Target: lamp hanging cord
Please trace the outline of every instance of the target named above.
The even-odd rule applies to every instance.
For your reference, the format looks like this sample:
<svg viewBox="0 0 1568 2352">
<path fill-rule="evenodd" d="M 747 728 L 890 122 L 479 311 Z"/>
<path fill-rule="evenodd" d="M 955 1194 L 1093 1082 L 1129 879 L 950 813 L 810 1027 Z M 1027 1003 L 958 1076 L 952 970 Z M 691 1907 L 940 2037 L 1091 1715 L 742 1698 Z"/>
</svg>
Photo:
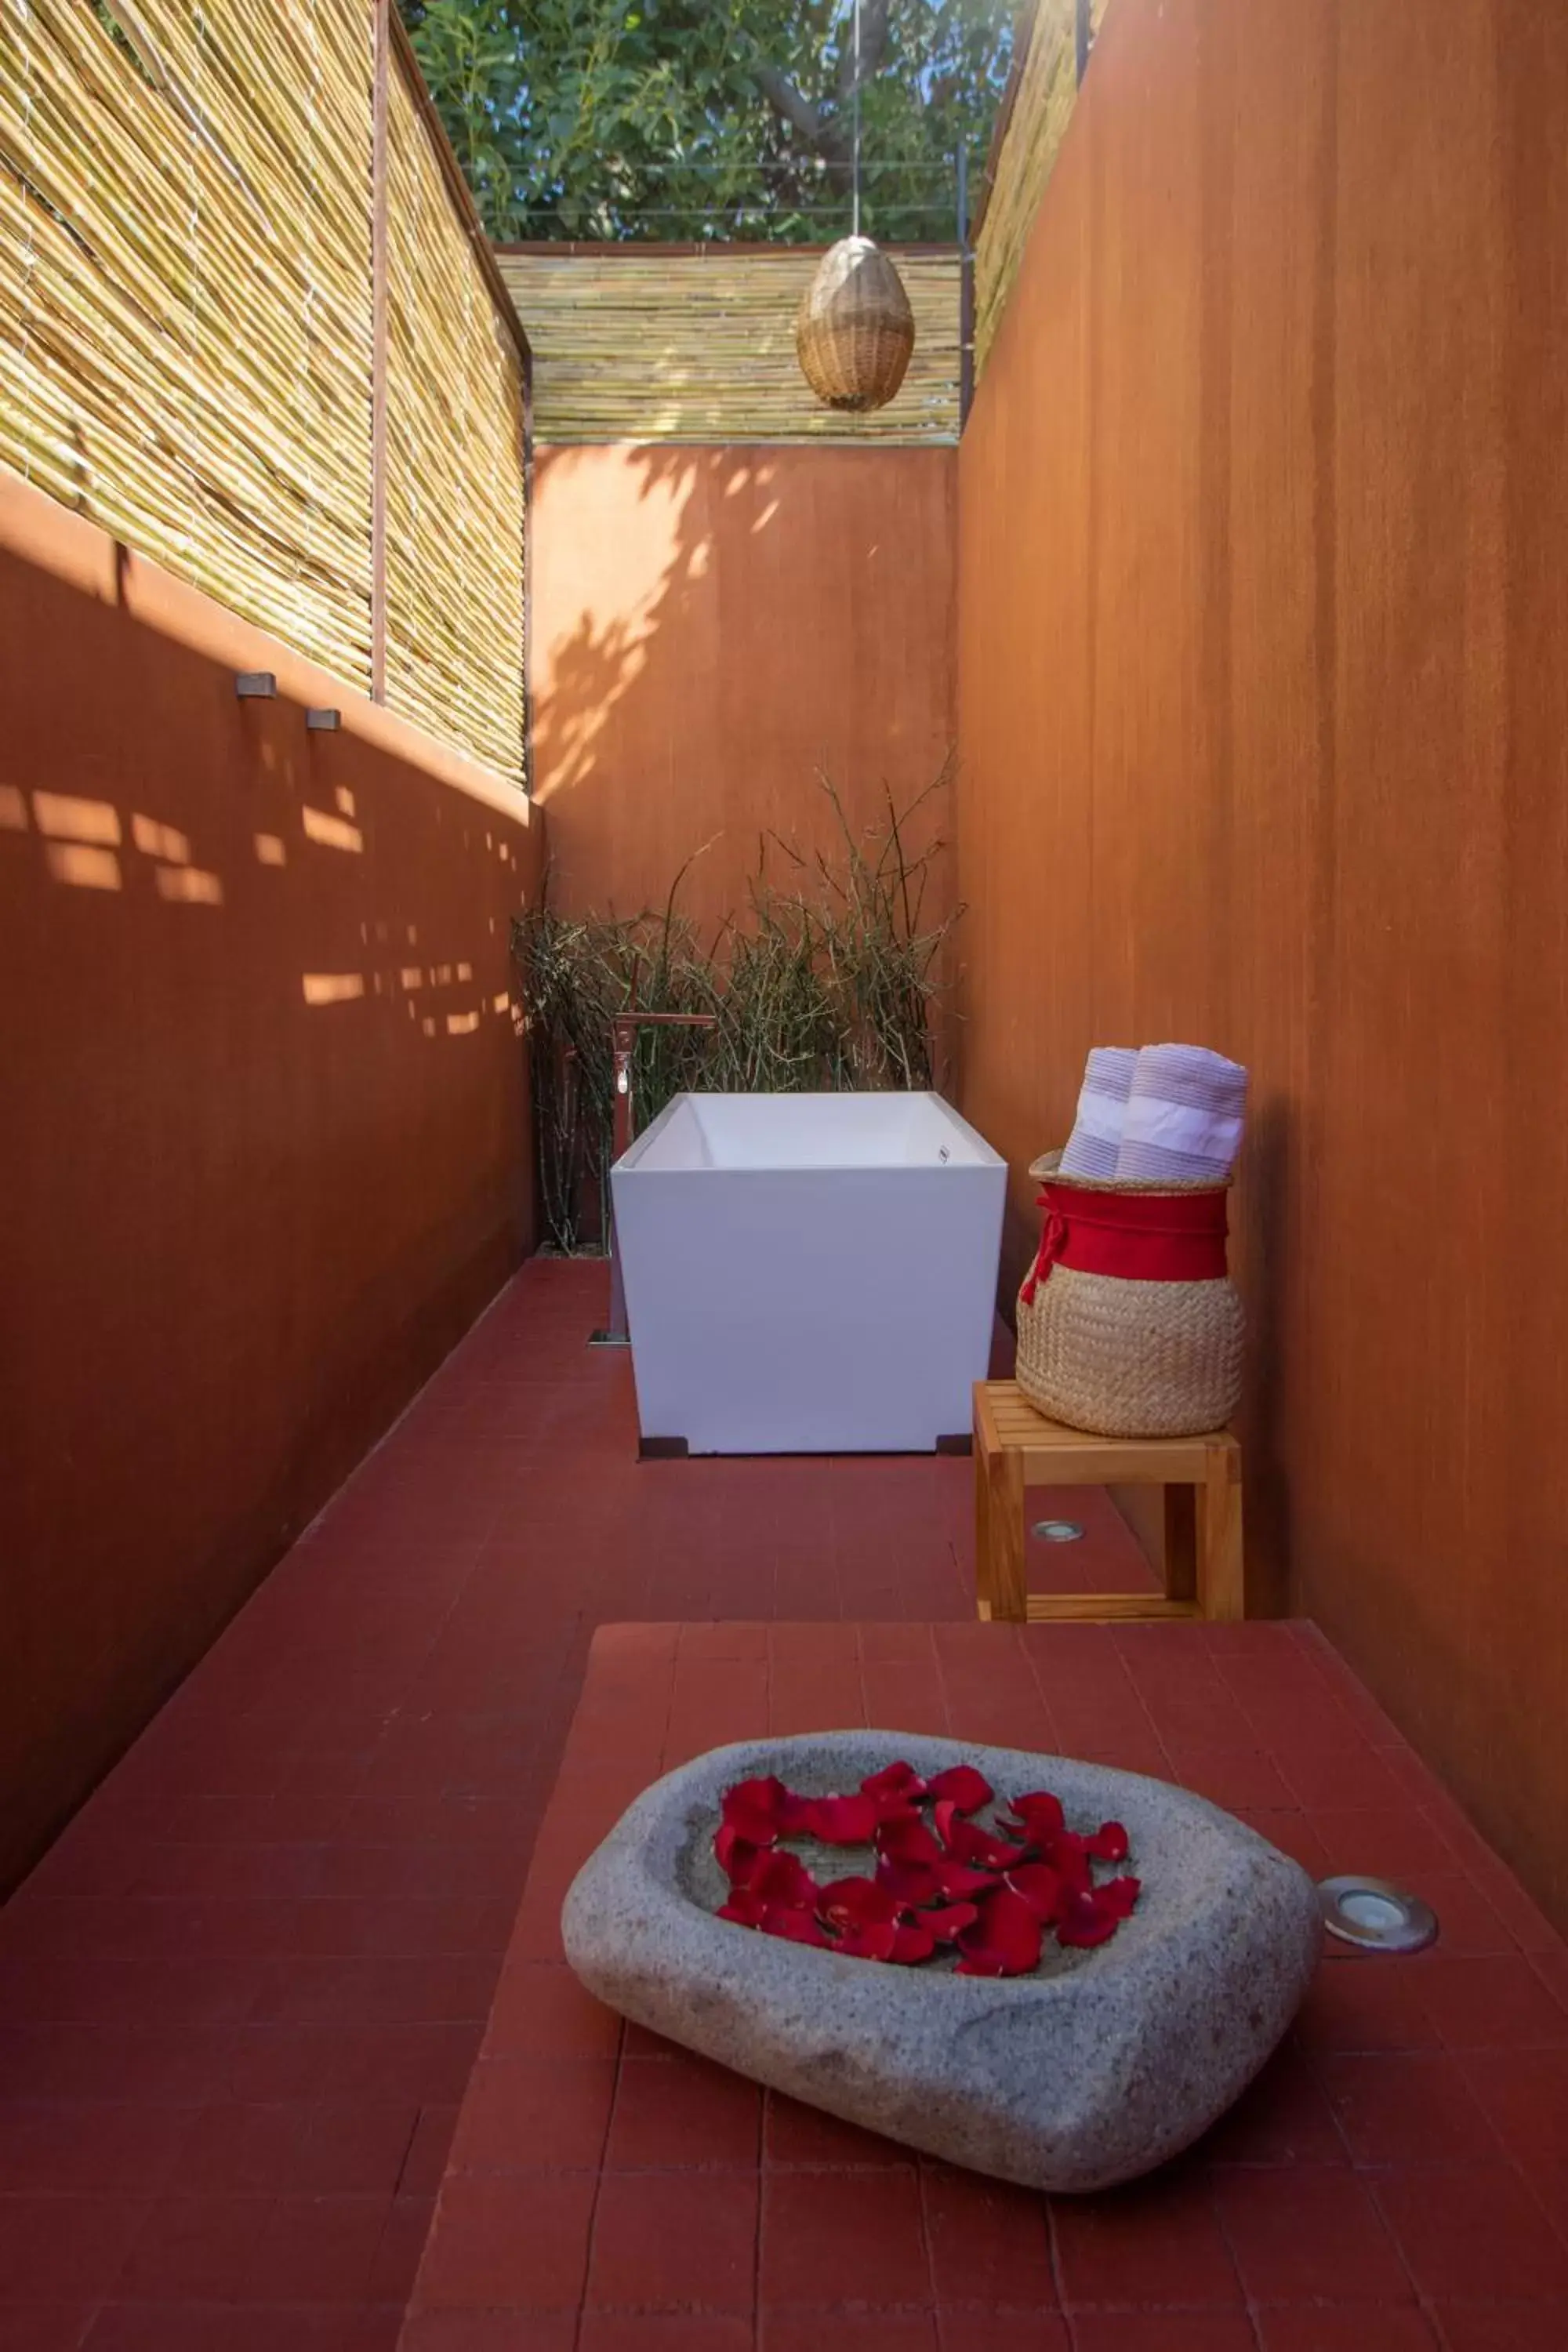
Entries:
<svg viewBox="0 0 1568 2352">
<path fill-rule="evenodd" d="M 860 232 L 860 144 L 861 17 L 860 0 L 853 0 L 854 76 L 852 96 L 852 234 L 858 237 Z"/>
</svg>

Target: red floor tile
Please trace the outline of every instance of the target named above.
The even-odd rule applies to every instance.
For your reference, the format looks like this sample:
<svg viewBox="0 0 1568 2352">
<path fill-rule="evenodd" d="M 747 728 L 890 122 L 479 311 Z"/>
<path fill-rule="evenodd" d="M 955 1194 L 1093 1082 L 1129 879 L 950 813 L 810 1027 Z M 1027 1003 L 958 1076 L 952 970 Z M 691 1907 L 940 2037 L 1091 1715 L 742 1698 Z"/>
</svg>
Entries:
<svg viewBox="0 0 1568 2352">
<path fill-rule="evenodd" d="M 376 2262 L 392 2217 L 392 2201 L 388 2197 L 285 2195 L 272 2200 L 260 2233 L 252 2292 L 264 2292 L 270 2301 L 312 2303 L 342 2300 L 361 2302 L 374 2292 Z"/>
<path fill-rule="evenodd" d="M 1560 2352 L 1568 2340 L 1568 2304 L 1521 2305 L 1443 2304 L 1436 2306 L 1434 2315 L 1446 2352 Z"/>
<path fill-rule="evenodd" d="M 752 2307 L 756 2263 L 758 2180 L 754 2168 L 744 2172 L 662 2172 L 605 2175 L 595 2213 L 586 2298 L 588 2308 L 748 2311 Z"/>
<path fill-rule="evenodd" d="M 1301 1626 L 983 1628 L 969 1612 L 971 1465 L 961 1461 L 636 1464 L 628 1369 L 585 1349 L 603 1269 L 536 1264 L 511 1288 L 177 1694 L 0 1918 L 0 2352 L 87 2339 L 92 2352 L 390 2352 L 438 2186 L 443 2199 L 408 2329 L 409 2352 L 746 2352 L 759 2263 L 763 2347 L 831 2339 L 906 2352 L 994 2352 L 1002 2315 L 1009 2352 L 1339 2352 L 1359 2326 L 1389 2352 L 1524 2352 L 1568 2344 L 1556 2264 L 1568 2238 L 1568 1958 L 1532 1905 L 1321 1638 Z M 561 1966 L 555 1916 L 575 1863 L 663 1760 L 716 1738 L 875 1718 L 1098 1757 L 1207 1787 L 1320 1876 L 1331 1866 L 1384 1870 L 1428 1895 L 1443 1924 L 1437 1949 L 1408 1962 L 1329 1961 L 1288 2048 L 1187 2167 L 1138 2190 L 1056 2207 L 1054 2250 L 1037 2199 L 933 2165 L 620 2027 Z M 519 1939 L 512 1938 L 537 1824 L 556 1778 L 595 1625 L 625 1619 L 601 1639 Z M 483 2032 L 489 2055 L 453 2139 Z M 1096 1519 L 1080 1558 L 1121 1535 Z"/>
<path fill-rule="evenodd" d="M 587 2173 L 548 2173 L 527 2176 L 451 2175 L 443 2189 L 416 2290 L 416 2307 L 469 2311 L 514 2306 L 530 2312 L 577 2312 L 584 2292 L 596 2181 Z"/>
<path fill-rule="evenodd" d="M 1214 2194 L 1217 2213 L 1248 2298 L 1254 2302 L 1397 2302 L 1413 2296 L 1407 2273 L 1364 2182 L 1339 2168 L 1227 2169 L 1215 2176 Z"/>
<path fill-rule="evenodd" d="M 0 2103 L 0 2192 L 122 2190 L 148 2196 L 163 2186 L 176 2170 L 193 2128 L 192 2110 L 177 2105 L 145 2106 L 102 2101 L 32 2102 L 16 2100 Z"/>
<path fill-rule="evenodd" d="M 1180 2313 L 1097 2311 L 1073 2315 L 1072 2330 L 1073 2352 L 1256 2352 L 1257 2339 L 1247 2315 L 1242 2312 L 1186 2310 Z"/>
<path fill-rule="evenodd" d="M 1040 2308 L 1056 2305 L 1047 2202 L 1038 2194 L 946 2165 L 922 2166 L 925 2221 L 934 2293 L 938 2305 L 948 2311 L 972 2305 Z"/>
<path fill-rule="evenodd" d="M 793 2100 L 780 2093 L 766 2094 L 763 2136 L 764 2161 L 769 2165 L 811 2168 L 910 2166 L 915 2153 L 906 2147 Z"/>
<path fill-rule="evenodd" d="M 616 2063 L 604 2059 L 482 2057 L 468 2085 L 453 2141 L 451 2163 L 463 2171 L 513 2171 L 541 2169 L 596 2169 L 603 2157 L 616 2085 Z"/>
<path fill-rule="evenodd" d="M 1068 2323 L 1056 2312 L 1008 2313 L 1006 2316 L 1006 2352 L 1070 2352 Z M 994 2314 L 941 2312 L 937 2323 L 941 2352 L 997 2352 L 997 2319 Z"/>
<path fill-rule="evenodd" d="M 1452 1958 L 1438 1951 L 1423 1964 L 1418 1988 L 1421 2001 L 1445 2044 L 1452 2051 L 1478 2051 L 1508 2048 L 1568 2050 L 1568 2013 L 1529 1962 L 1521 1956 Z"/>
<path fill-rule="evenodd" d="M 41 2304 L 15 2303 L 0 2305 L 0 2352 L 78 2352 L 95 2316 L 92 2304 L 58 2303 Z"/>
<path fill-rule="evenodd" d="M 1255 2318 L 1261 2352 L 1439 2352 L 1439 2339 L 1425 2312 L 1406 2304 L 1268 2306 L 1257 2311 Z"/>
<path fill-rule="evenodd" d="M 759 2298 L 763 2310 L 858 2305 L 929 2307 L 933 2299 L 918 2176 L 911 2170 L 887 2168 L 848 2172 L 770 2171 L 763 2181 Z"/>
<path fill-rule="evenodd" d="M 1377 2201 L 1419 2291 L 1426 2299 L 1559 2298 L 1568 2302 L 1568 2250 L 1519 2175 L 1510 2168 L 1456 2168 L 1435 2173 L 1405 2171 L 1376 2176 L 1373 2184 Z"/>
<path fill-rule="evenodd" d="M 686 2312 L 674 2313 L 625 2313 L 586 2312 L 574 2352 L 753 2352 L 755 2338 L 752 2317 Z"/>
<path fill-rule="evenodd" d="M 1215 2214 L 1208 2184 L 1199 2173 L 1177 2169 L 1098 2198 L 1055 2200 L 1052 2215 L 1061 2299 L 1065 2306 L 1219 2305 L 1241 2303 L 1241 2290 L 1235 2265 Z"/>
<path fill-rule="evenodd" d="M 1509 2152 L 1523 2166 L 1568 2166 L 1568 2051 L 1500 2050 L 1464 2055 L 1459 2062 L 1476 2099 Z"/>
<path fill-rule="evenodd" d="M 1443 2053 L 1330 2056 L 1320 2062 L 1320 2073 L 1341 2128 L 1355 2159 L 1363 2164 L 1426 2165 L 1479 2163 L 1502 2154 L 1455 2059 Z M 1346 1965 L 1373 1966 L 1373 1960 Z"/>
<path fill-rule="evenodd" d="M 271 2200 L 252 2195 L 174 2193 L 156 2201 L 111 2284 L 122 2298 L 157 2302 L 238 2300 L 249 2296 L 258 2281 L 258 2243 L 268 2221 Z"/>
<path fill-rule="evenodd" d="M 935 2317 L 922 2314 L 858 2314 L 831 2311 L 809 2315 L 764 2314 L 758 2333 L 759 2352 L 822 2352 L 826 2344 L 848 2347 L 848 2352 L 940 2352 Z"/>
<path fill-rule="evenodd" d="M 762 2094 L 757 2086 L 726 2069 L 684 2053 L 668 2058 L 627 2057 L 621 2064 L 605 2162 L 608 2171 L 721 2166 L 756 2168 L 762 2120 Z"/>
</svg>

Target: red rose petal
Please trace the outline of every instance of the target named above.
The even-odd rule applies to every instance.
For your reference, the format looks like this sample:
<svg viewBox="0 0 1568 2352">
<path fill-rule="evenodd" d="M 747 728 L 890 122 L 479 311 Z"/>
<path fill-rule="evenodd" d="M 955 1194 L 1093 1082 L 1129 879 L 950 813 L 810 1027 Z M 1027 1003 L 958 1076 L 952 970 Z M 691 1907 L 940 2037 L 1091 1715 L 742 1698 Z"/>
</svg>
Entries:
<svg viewBox="0 0 1568 2352">
<path fill-rule="evenodd" d="M 997 1884 L 997 1874 L 975 1870 L 949 1860 L 938 1864 L 934 1873 L 942 1893 L 953 1901 L 964 1901 L 994 1890 Z"/>
<path fill-rule="evenodd" d="M 929 1866 L 941 1861 L 943 1851 L 928 1827 L 913 1812 L 884 1820 L 878 1828 L 875 1840 L 879 1853 L 889 1861 Z"/>
<path fill-rule="evenodd" d="M 1026 1860 L 1028 1849 L 1013 1842 L 994 1837 L 969 1821 L 954 1820 L 951 1824 L 947 1845 L 952 1859 L 969 1867 L 996 1871 L 1006 1871 Z"/>
<path fill-rule="evenodd" d="M 1082 1840 L 1068 1832 L 1062 1832 L 1046 1852 L 1045 1858 L 1062 1878 L 1065 1887 L 1070 1892 L 1081 1895 L 1091 1891 L 1092 1880 L 1088 1855 Z"/>
<path fill-rule="evenodd" d="M 960 1764 L 934 1776 L 927 1785 L 928 1793 L 935 1800 L 952 1801 L 962 1814 L 971 1814 L 990 1801 L 994 1794 L 992 1788 L 973 1767 Z"/>
<path fill-rule="evenodd" d="M 1119 1912 L 1098 1903 L 1092 1895 L 1075 1895 L 1068 1898 L 1055 1923 L 1055 1931 L 1058 1941 L 1063 1947 L 1089 1948 L 1103 1944 L 1114 1936 L 1121 1921 Z"/>
<path fill-rule="evenodd" d="M 1000 1954 L 1006 1963 L 1005 1974 L 1024 1974 L 1038 1966 L 1043 1942 L 1043 1925 L 1026 1901 L 1005 1885 L 988 1895 L 980 1906 L 977 1923 L 960 1937 L 960 1947 L 966 1956 L 972 1951 Z"/>
<path fill-rule="evenodd" d="M 893 1957 L 900 1931 L 895 1922 L 884 1922 L 851 1926 L 837 1940 L 833 1948 L 848 1957 L 880 1961 L 889 1960 Z"/>
<path fill-rule="evenodd" d="M 1007 1873 L 1006 1885 L 1025 1901 L 1036 1917 L 1046 1924 L 1050 1922 L 1063 1895 L 1062 1881 L 1058 1874 L 1047 1864 L 1036 1863 L 1016 1866 Z"/>
<path fill-rule="evenodd" d="M 784 1939 L 826 1948 L 831 1941 L 812 1912 L 775 1905 L 768 1906 L 761 1924 L 762 1932 Z"/>
<path fill-rule="evenodd" d="M 895 1964 L 910 1966 L 919 1965 L 931 1958 L 935 1950 L 937 1939 L 925 1921 L 897 1926 L 889 1958 Z"/>
<path fill-rule="evenodd" d="M 717 1915 L 721 1918 L 752 1928 L 760 1927 L 765 1916 L 767 1907 L 763 1900 L 747 1889 L 734 1889 Z"/>
<path fill-rule="evenodd" d="M 1124 1875 L 1109 1881 L 1095 1889 L 1093 1898 L 1098 1907 L 1111 1910 L 1119 1919 L 1131 1916 L 1141 1891 L 1141 1881 L 1135 1877 Z"/>
<path fill-rule="evenodd" d="M 716 1832 L 713 1843 L 713 1851 L 720 1864 L 733 1884 L 744 1885 L 761 1850 L 757 1843 L 742 1837 L 738 1830 L 725 1822 Z"/>
<path fill-rule="evenodd" d="M 910 1812 L 914 1800 L 925 1795 L 925 1783 L 907 1762 L 895 1761 L 878 1773 L 868 1777 L 860 1785 L 860 1793 L 871 1799 L 882 1814 L 900 1811 Z"/>
<path fill-rule="evenodd" d="M 966 1929 L 973 1925 L 979 1915 L 974 1904 L 965 1902 L 921 1912 L 916 1924 L 938 1942 L 952 1942 Z"/>
<path fill-rule="evenodd" d="M 788 1850 L 770 1849 L 762 1853 L 753 1864 L 745 1884 L 748 1892 L 763 1896 L 765 1900 L 793 1909 L 812 1909 L 816 1905 L 819 1889 L 799 1857 Z"/>
<path fill-rule="evenodd" d="M 864 1876 L 850 1876 L 820 1887 L 816 1894 L 816 1911 L 824 1923 L 839 1931 L 894 1923 L 901 1906 L 897 1897 L 885 1887 Z"/>
<path fill-rule="evenodd" d="M 943 1892 L 938 1872 L 924 1865 L 884 1859 L 879 1862 L 876 1873 L 877 1885 L 885 1888 L 902 1906 L 918 1907 L 934 1902 Z"/>
<path fill-rule="evenodd" d="M 736 1828 L 742 1836 L 756 1843 L 770 1843 L 781 1832 L 784 1812 L 791 1794 L 776 1776 L 737 1782 L 723 1793 L 721 1811 L 722 1823 Z"/>
<path fill-rule="evenodd" d="M 805 1832 L 827 1844 L 870 1844 L 878 1826 L 878 1811 L 874 1801 L 861 1793 L 805 1801 Z"/>
<path fill-rule="evenodd" d="M 1051 1839 L 1065 1827 L 1065 1816 L 1060 1801 L 1051 1792 L 1037 1791 L 1028 1793 L 1013 1801 L 1010 1809 L 1026 1832 L 1031 1842 L 1040 1842 Z"/>
<path fill-rule="evenodd" d="M 1085 1841 L 1087 1852 L 1100 1859 L 1113 1864 L 1125 1860 L 1129 1852 L 1129 1839 L 1125 1827 L 1120 1822 L 1112 1821 L 1103 1823 L 1099 1831 Z"/>
<path fill-rule="evenodd" d="M 953 1973 L 977 1977 L 1002 1978 L 1015 1973 L 1005 1954 L 981 1947 L 964 1947 Z"/>
</svg>

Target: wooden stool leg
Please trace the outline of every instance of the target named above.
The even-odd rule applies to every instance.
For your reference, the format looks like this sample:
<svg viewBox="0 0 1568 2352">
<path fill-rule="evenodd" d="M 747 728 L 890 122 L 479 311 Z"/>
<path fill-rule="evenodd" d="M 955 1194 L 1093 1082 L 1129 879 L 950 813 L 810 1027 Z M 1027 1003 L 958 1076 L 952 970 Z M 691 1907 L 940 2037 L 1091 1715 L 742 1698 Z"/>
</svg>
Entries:
<svg viewBox="0 0 1568 2352">
<path fill-rule="evenodd" d="M 1209 1454 L 1204 1485 L 1197 1490 L 1197 1597 L 1202 1616 L 1215 1622 L 1240 1622 L 1246 1616 L 1243 1539 L 1243 1507 L 1240 1453 L 1229 1448 L 1215 1448 Z"/>
<path fill-rule="evenodd" d="M 1017 1450 L 1005 1450 L 994 1456 L 989 1507 L 993 1567 L 993 1616 L 1001 1622 L 1026 1622 L 1027 1618 L 1024 1520 L 1025 1502 L 1024 1457 Z"/>
<path fill-rule="evenodd" d="M 1196 1491 L 1191 1484 L 1173 1483 L 1163 1487 L 1163 1563 L 1166 1597 L 1173 1601 L 1195 1601 L 1197 1595 L 1197 1552 Z"/>
<path fill-rule="evenodd" d="M 991 1621 L 994 1612 L 994 1581 L 992 1482 L 994 1456 L 985 1444 L 985 1433 L 977 1411 L 973 1452 L 974 1518 L 974 1564 L 977 1615 L 983 1621 Z"/>
</svg>

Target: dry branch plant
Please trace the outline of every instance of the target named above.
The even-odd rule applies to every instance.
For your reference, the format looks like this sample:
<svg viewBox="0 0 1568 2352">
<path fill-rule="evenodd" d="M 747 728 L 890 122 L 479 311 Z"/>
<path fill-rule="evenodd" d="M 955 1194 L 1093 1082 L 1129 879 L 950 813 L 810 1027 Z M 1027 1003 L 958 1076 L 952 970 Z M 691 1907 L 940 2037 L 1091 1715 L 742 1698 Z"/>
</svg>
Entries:
<svg viewBox="0 0 1568 2352">
<path fill-rule="evenodd" d="M 942 992 L 939 956 L 959 909 L 922 927 L 924 903 L 940 839 L 913 853 L 907 845 L 910 819 L 946 780 L 944 774 L 900 813 L 888 795 L 886 822 L 857 835 L 829 779 L 819 778 L 838 822 L 837 848 L 808 858 L 774 835 L 763 837 L 743 916 L 728 915 L 707 947 L 677 904 L 690 861 L 675 878 L 664 908 L 628 918 L 562 916 L 549 905 L 548 877 L 540 904 L 514 919 L 512 942 L 530 1039 L 536 1154 L 548 1245 L 572 1255 L 605 1232 L 614 1112 L 612 1017 L 626 1011 L 712 1013 L 713 1030 L 647 1029 L 638 1034 L 632 1084 L 639 1127 L 684 1087 L 740 1093 L 922 1088 L 937 1082 L 932 1009 Z"/>
</svg>

